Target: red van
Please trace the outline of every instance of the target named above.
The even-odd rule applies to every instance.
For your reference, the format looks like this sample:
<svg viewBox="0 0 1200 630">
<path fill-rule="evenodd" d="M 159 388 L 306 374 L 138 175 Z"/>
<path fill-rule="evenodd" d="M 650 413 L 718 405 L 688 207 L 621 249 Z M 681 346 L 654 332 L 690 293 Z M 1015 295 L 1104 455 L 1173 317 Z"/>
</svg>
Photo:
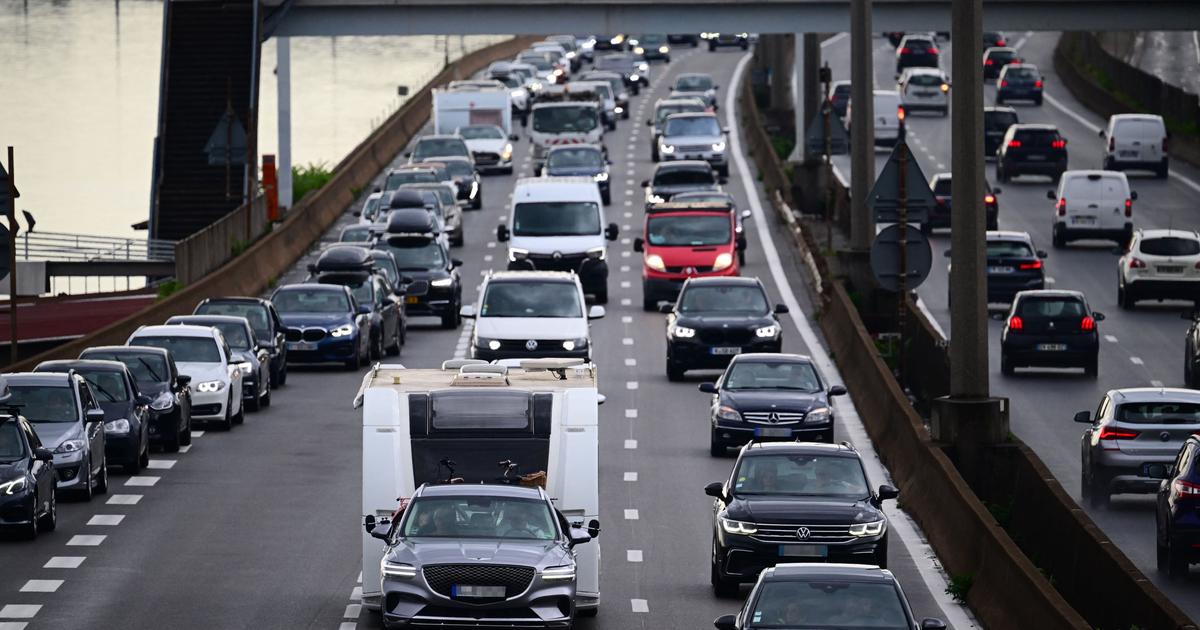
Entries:
<svg viewBox="0 0 1200 630">
<path fill-rule="evenodd" d="M 685 280 L 692 277 L 739 276 L 740 270 L 737 252 L 745 246 L 744 237 L 737 235 L 735 210 L 730 204 L 717 202 L 667 202 L 652 205 L 646 211 L 643 237 L 635 238 L 633 245 L 635 251 L 643 253 L 643 309 L 649 311 L 658 310 L 659 301 L 674 302 Z"/>
</svg>

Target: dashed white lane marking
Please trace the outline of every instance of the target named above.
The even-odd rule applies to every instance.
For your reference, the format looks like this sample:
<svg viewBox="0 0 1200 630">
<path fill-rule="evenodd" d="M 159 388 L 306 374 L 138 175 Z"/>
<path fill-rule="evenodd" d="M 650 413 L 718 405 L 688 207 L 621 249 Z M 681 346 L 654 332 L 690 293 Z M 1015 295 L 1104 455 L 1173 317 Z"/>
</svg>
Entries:
<svg viewBox="0 0 1200 630">
<path fill-rule="evenodd" d="M 621 244 L 626 245 L 627 245 L 631 244 L 632 240 L 632 239 L 628 237 L 623 237 L 625 238 L 621 238 Z"/>
<path fill-rule="evenodd" d="M 622 306 L 628 306 L 632 305 L 632 299 L 630 298 L 622 298 L 620 302 Z"/>
<path fill-rule="evenodd" d="M 107 536 L 105 535 L 75 535 L 65 544 L 68 546 L 98 546 L 103 543 Z M 3 613 L 0 613 L 0 617 L 2 617 Z"/>
<path fill-rule="evenodd" d="M 643 562 L 643 554 L 641 550 L 629 549 L 631 550 L 627 550 L 627 561 L 632 562 Z"/>
<path fill-rule="evenodd" d="M 25 630 L 29 624 L 26 622 L 0 621 L 0 630 Z"/>
<path fill-rule="evenodd" d="M 633 450 L 637 448 L 637 440 L 633 439 L 625 439 L 624 442 L 624 448 L 628 450 Z"/>
<path fill-rule="evenodd" d="M 1151 380 L 1150 383 L 1152 387 L 1160 387 L 1158 388 L 1164 387 L 1164 383 L 1162 381 L 1158 380 Z"/>
<path fill-rule="evenodd" d="M 625 206 L 631 206 L 633 205 L 633 201 L 631 200 L 627 200 L 623 202 Z"/>
<path fill-rule="evenodd" d="M 622 344 L 625 345 L 630 346 L 634 345 L 634 340 L 631 338 L 626 337 L 622 339 Z"/>
<path fill-rule="evenodd" d="M 485 262 L 489 262 L 493 261 L 493 255 L 489 254 L 484 256 L 484 260 Z"/>
<path fill-rule="evenodd" d="M 353 601 L 362 601 L 362 586 L 356 586 L 352 591 L 350 598 Z"/>
<path fill-rule="evenodd" d="M 629 231 L 631 229 L 631 225 L 629 224 L 624 224 L 621 226 L 621 230 L 625 231 Z"/>
<path fill-rule="evenodd" d="M 177 462 L 177 460 L 157 459 L 150 459 L 147 468 L 157 470 L 171 470 Z"/>
<path fill-rule="evenodd" d="M 343 617 L 351 619 L 357 619 L 360 613 L 361 609 L 361 604 L 348 604 L 345 609 Z"/>
<path fill-rule="evenodd" d="M 33 579 L 28 581 L 21 587 L 20 592 L 27 593 L 55 593 L 62 585 L 65 580 L 53 580 Z"/>
<path fill-rule="evenodd" d="M 201 430 L 198 431 L 194 430 L 195 431 L 191 431 L 191 436 L 193 439 L 202 437 L 205 433 L 205 431 Z"/>
<path fill-rule="evenodd" d="M 622 323 L 632 323 L 632 316 L 624 315 L 626 316 L 622 316 Z"/>
<path fill-rule="evenodd" d="M 628 358 L 624 360 L 625 366 L 630 367 L 634 367 L 638 364 L 637 363 L 636 359 L 630 358 Z"/>
<path fill-rule="evenodd" d="M 623 288 L 631 288 L 631 281 L 624 280 L 626 281 L 620 281 L 620 287 Z"/>
<path fill-rule="evenodd" d="M 631 419 L 636 419 L 638 416 L 638 409 L 625 409 L 625 417 Z"/>
<path fill-rule="evenodd" d="M 633 471 L 629 471 L 624 473 L 623 480 L 627 482 L 634 482 L 638 481 L 638 473 Z"/>
<path fill-rule="evenodd" d="M 947 168 L 946 167 L 943 163 L 939 163 L 935 166 L 941 171 L 943 171 Z"/>
<path fill-rule="evenodd" d="M 34 604 L 8 604 L 0 608 L 0 618 L 9 619 L 26 619 L 33 618 L 40 610 L 43 606 Z"/>
<path fill-rule="evenodd" d="M 631 600 L 631 610 L 635 613 L 649 613 L 648 601 L 644 599 L 635 599 L 637 598 Z"/>
<path fill-rule="evenodd" d="M 179 453 L 184 454 L 188 453 L 192 447 L 192 445 L 188 444 L 190 445 L 184 445 L 179 447 Z"/>
<path fill-rule="evenodd" d="M 486 243 L 486 247 L 489 248 L 495 248 L 496 246 L 496 242 L 492 241 L 490 241 Z"/>
<path fill-rule="evenodd" d="M 106 502 L 106 505 L 136 505 L 142 499 L 143 495 L 139 494 L 112 494 Z"/>
<path fill-rule="evenodd" d="M 626 389 L 631 390 L 637 390 L 639 386 L 638 381 L 626 381 Z"/>
<path fill-rule="evenodd" d="M 629 272 L 630 270 L 630 266 L 628 265 L 621 265 L 619 269 L 620 272 L 625 273 Z"/>
<path fill-rule="evenodd" d="M 1118 338 L 1113 335 L 1109 334 L 1105 334 L 1104 337 L 1106 341 L 1112 343 L 1116 343 L 1118 342 Z"/>
<path fill-rule="evenodd" d="M 135 475 L 126 480 L 125 486 L 144 487 L 154 486 L 161 478 L 157 476 Z"/>
<path fill-rule="evenodd" d="M 338 630 L 357 630 L 357 621 L 353 622 L 343 622 L 339 624 Z"/>
<path fill-rule="evenodd" d="M 51 569 L 74 569 L 79 567 L 85 560 L 86 556 L 53 556 L 42 568 Z"/>
<path fill-rule="evenodd" d="M 1130 360 L 1133 364 L 1138 365 L 1144 365 L 1144 361 L 1139 357 L 1133 356 L 1134 357 L 1130 357 Z"/>
<path fill-rule="evenodd" d="M 1048 285 L 1052 285 L 1056 283 L 1056 279 L 1053 277 L 1046 277 L 1044 282 Z"/>
<path fill-rule="evenodd" d="M 637 509 L 624 509 L 624 516 L 625 520 L 639 520 L 639 514 Z"/>
<path fill-rule="evenodd" d="M 632 212 L 628 211 L 624 211 L 626 212 L 623 212 L 623 218 L 632 218 Z M 631 202 L 629 202 L 630 204 L 631 206 Z"/>
<path fill-rule="evenodd" d="M 632 253 L 629 251 L 622 251 L 620 255 L 624 258 L 628 258 L 632 256 Z"/>
<path fill-rule="evenodd" d="M 91 517 L 87 523 L 90 526 L 115 526 L 120 525 L 126 515 L 116 515 L 98 514 Z"/>
</svg>

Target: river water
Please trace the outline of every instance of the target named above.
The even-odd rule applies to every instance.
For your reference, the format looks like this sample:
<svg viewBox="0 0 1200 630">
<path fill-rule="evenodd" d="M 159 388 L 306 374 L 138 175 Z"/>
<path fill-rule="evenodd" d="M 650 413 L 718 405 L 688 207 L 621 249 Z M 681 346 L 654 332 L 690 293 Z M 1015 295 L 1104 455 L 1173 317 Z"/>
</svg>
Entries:
<svg viewBox="0 0 1200 630">
<path fill-rule="evenodd" d="M 0 148 L 14 145 L 17 182 L 21 195 L 16 208 L 29 210 L 37 219 L 37 230 L 119 236 L 145 235 L 129 226 L 148 217 L 153 137 L 157 121 L 163 9 L 161 0 L 0 0 Z M 404 84 L 414 91 L 441 68 L 448 48 L 451 59 L 503 37 L 427 37 L 378 37 L 294 38 L 291 43 L 293 152 L 295 164 L 320 163 L 335 164 L 404 101 L 397 96 L 397 87 Z M 275 42 L 263 44 L 260 93 L 260 153 L 275 153 L 277 144 Z"/>
</svg>

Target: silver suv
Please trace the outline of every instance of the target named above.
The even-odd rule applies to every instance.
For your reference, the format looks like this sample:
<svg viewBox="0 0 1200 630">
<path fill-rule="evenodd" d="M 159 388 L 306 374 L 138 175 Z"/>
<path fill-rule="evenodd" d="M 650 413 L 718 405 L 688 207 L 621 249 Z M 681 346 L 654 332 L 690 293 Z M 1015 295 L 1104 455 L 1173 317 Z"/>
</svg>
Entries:
<svg viewBox="0 0 1200 630">
<path fill-rule="evenodd" d="M 592 540 L 590 532 L 571 526 L 542 489 L 502 484 L 422 485 L 392 520 L 367 518 L 365 525 L 370 535 L 385 540 L 388 546 L 381 561 L 382 612 L 384 627 L 447 626 L 546 628 L 571 628 L 575 617 L 576 567 L 572 547 Z"/>
<path fill-rule="evenodd" d="M 652 160 L 657 161 L 690 160 L 704 160 L 723 177 L 728 177 L 729 167 L 726 155 L 726 129 L 721 126 L 720 121 L 714 113 L 679 113 L 670 115 L 666 118 Z"/>
<path fill-rule="evenodd" d="M 1091 425 L 1083 434 L 1081 441 L 1081 495 L 1093 507 L 1106 507 L 1112 493 L 1155 493 L 1158 489 L 1160 480 L 1141 476 L 1141 468 L 1144 463 L 1172 463 L 1184 442 L 1189 436 L 1200 431 L 1200 391 L 1178 388 L 1129 388 L 1107 391 L 1093 415 L 1088 411 L 1080 411 L 1074 416 L 1074 421 Z"/>
</svg>

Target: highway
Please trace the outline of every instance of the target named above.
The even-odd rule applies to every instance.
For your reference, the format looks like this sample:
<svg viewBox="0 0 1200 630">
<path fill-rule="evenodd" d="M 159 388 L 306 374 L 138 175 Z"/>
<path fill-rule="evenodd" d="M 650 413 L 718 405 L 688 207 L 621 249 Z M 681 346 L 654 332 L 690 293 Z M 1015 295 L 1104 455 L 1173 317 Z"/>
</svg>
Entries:
<svg viewBox="0 0 1200 630">
<path fill-rule="evenodd" d="M 999 342 L 1003 322 L 989 321 L 991 394 L 1011 398 L 1011 430 L 1033 449 L 1076 500 L 1080 501 L 1080 438 L 1085 426 L 1071 421 L 1075 412 L 1095 409 L 1106 390 L 1137 386 L 1182 386 L 1185 322 L 1178 317 L 1188 304 L 1141 302 L 1135 311 L 1121 310 L 1116 303 L 1117 261 L 1111 242 L 1084 241 L 1057 251 L 1050 246 L 1053 203 L 1046 198 L 1046 191 L 1055 188 L 1047 177 L 1023 177 L 1001 186 L 999 228 L 1029 232 L 1038 248 L 1050 252 L 1045 264 L 1052 288 L 1083 290 L 1093 308 L 1108 316 L 1098 327 L 1102 338 L 1098 379 L 1085 378 L 1080 371 L 1019 371 L 1011 378 L 1000 373 Z M 1052 59 L 1057 33 L 1008 33 L 1026 61 L 1038 65 L 1046 78 L 1045 105 L 1012 103 L 1022 122 L 1056 124 L 1068 141 L 1069 169 L 1100 168 L 1103 144 L 1097 133 L 1106 121 L 1075 101 L 1055 74 Z M 1182 582 L 1172 582 L 1155 570 L 1154 495 L 1115 495 L 1108 511 L 1085 508 L 1093 520 L 1149 578 L 1194 619 L 1200 619 L 1199 572 Z M 1200 171 L 1175 159 L 1168 180 L 1157 180 L 1144 173 L 1129 173 L 1131 187 L 1139 193 L 1133 216 L 1135 228 L 1196 227 L 1196 198 L 1200 190 Z M 950 169 L 953 151 L 949 118 L 916 113 L 907 118 L 908 141 L 926 177 Z M 918 293 L 941 329 L 950 331 L 947 260 L 943 255 L 950 242 L 948 230 L 938 230 L 932 237 L 934 269 Z M 881 89 L 894 89 L 895 52 L 885 39 L 874 40 L 875 85 Z M 849 39 L 840 38 L 824 49 L 835 79 L 849 79 Z M 948 70 L 953 42 L 941 42 L 942 68 Z M 849 180 L 849 156 L 839 156 L 834 163 Z M 994 84 L 985 81 L 985 101 L 992 103 Z M 994 165 L 988 164 L 987 179 L 996 185 Z M 882 168 L 888 153 L 877 152 L 877 169 Z"/>
<path fill-rule="evenodd" d="M 376 628 L 380 622 L 358 606 L 360 559 L 360 415 L 350 407 L 362 374 L 315 368 L 294 370 L 267 410 L 250 416 L 230 433 L 201 431 L 186 454 L 153 454 L 152 468 L 133 478 L 113 472 L 109 497 L 60 505 L 59 531 L 30 543 L 3 542 L 0 548 L 0 630 L 85 627 L 138 629 L 179 628 Z M 746 55 L 740 52 L 710 52 L 677 50 L 670 66 L 654 65 L 654 88 L 633 99 L 634 115 L 604 139 L 614 163 L 613 201 L 606 219 L 621 224 L 621 238 L 611 245 L 608 316 L 593 324 L 592 335 L 602 394 L 600 452 L 602 603 L 599 617 L 576 623 L 582 629 L 693 629 L 709 627 L 717 615 L 736 611 L 741 601 L 715 599 L 708 582 L 712 501 L 703 494 L 704 484 L 726 478 L 734 459 L 708 456 L 707 398 L 695 385 L 711 377 L 695 375 L 682 384 L 667 383 L 663 315 L 640 310 L 640 260 L 629 243 L 640 232 L 643 192 L 638 183 L 652 173 L 645 120 L 678 72 L 710 72 L 721 88 L 721 114 L 732 128 L 734 75 Z M 841 383 L 806 314 L 812 312 L 801 286 L 803 273 L 787 241 L 770 234 L 774 224 L 744 157 L 735 160 L 728 189 L 757 215 L 748 223 L 750 244 L 744 274 L 762 277 L 773 300 L 790 304 L 793 314 L 785 320 L 784 351 L 812 353 L 830 381 Z M 960 630 L 972 627 L 967 611 L 949 600 L 937 562 L 909 519 L 889 501 L 892 524 L 889 564 L 903 585 L 918 617 L 939 616 Z M 505 265 L 505 249 L 493 237 L 516 177 L 531 173 L 530 144 L 523 140 L 516 145 L 517 175 L 485 178 L 483 211 L 464 213 L 466 245 L 453 253 L 464 261 L 465 302 L 475 299 L 478 276 Z M 432 367 L 465 349 L 470 330 L 440 330 L 432 320 L 413 326 L 399 361 L 412 367 Z M 888 482 L 851 405 L 844 399 L 838 403 L 838 439 L 850 439 L 865 453 L 872 486 Z M 281 283 L 298 280 L 316 248 Z M 324 237 L 327 243 L 350 218 L 349 213 Z"/>
</svg>

